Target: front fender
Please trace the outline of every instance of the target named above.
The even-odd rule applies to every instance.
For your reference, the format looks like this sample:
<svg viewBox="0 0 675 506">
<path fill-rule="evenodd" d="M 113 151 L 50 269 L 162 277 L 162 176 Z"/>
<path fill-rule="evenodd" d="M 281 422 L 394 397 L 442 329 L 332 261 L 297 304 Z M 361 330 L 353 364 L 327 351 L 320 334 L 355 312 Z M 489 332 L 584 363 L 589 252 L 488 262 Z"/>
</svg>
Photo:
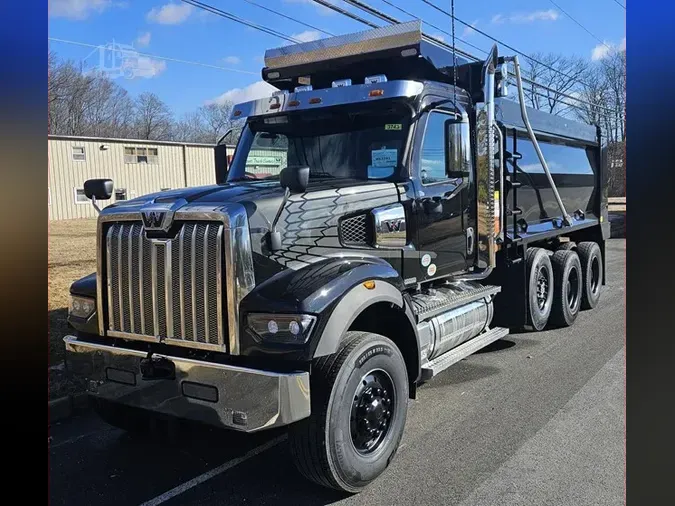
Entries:
<svg viewBox="0 0 675 506">
<path fill-rule="evenodd" d="M 388 262 L 376 257 L 359 257 L 355 258 L 329 258 L 298 270 L 286 269 L 259 285 L 242 300 L 240 307 L 241 322 L 245 322 L 246 313 L 253 312 L 287 313 L 294 314 L 313 314 L 317 316 L 317 324 L 308 344 L 297 347 L 257 343 L 245 328 L 240 335 L 240 351 L 242 355 L 264 355 L 295 360 L 309 360 L 315 356 L 332 353 L 346 330 L 360 311 L 377 302 L 390 302 L 400 308 L 404 307 L 402 294 L 403 282 L 398 272 Z M 374 279 L 375 287 L 371 290 L 364 288 L 363 282 Z"/>
</svg>

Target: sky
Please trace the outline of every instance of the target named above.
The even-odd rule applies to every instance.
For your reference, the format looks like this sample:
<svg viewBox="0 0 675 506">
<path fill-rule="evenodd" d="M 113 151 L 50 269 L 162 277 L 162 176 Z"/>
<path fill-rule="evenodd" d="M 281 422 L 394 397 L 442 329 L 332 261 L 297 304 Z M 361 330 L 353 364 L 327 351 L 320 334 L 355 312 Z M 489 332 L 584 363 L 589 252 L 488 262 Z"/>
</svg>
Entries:
<svg viewBox="0 0 675 506">
<path fill-rule="evenodd" d="M 110 76 L 133 96 L 146 91 L 153 92 L 166 102 L 178 117 L 212 101 L 230 100 L 236 103 L 268 95 L 273 88 L 260 80 L 265 50 L 285 45 L 290 42 L 176 0 L 49 0 L 49 38 L 49 46 L 60 58 L 72 60 L 86 69 L 108 69 Z M 455 0 L 455 16 L 527 54 L 534 52 L 552 52 L 599 61 L 614 47 L 625 47 L 625 11 L 618 3 L 625 5 L 625 0 Z M 366 26 L 308 0 L 201 0 L 205 3 L 257 24 L 272 28 L 294 39 L 306 41 L 328 36 L 294 21 L 298 20 L 335 35 L 366 30 Z M 420 0 L 361 0 L 403 21 L 413 19 L 390 6 L 395 5 L 451 33 L 451 20 Z M 113 44 L 138 54 L 128 72 L 112 59 L 113 52 L 96 48 Z M 492 41 L 456 21 L 455 36 L 488 50 Z M 340 0 L 329 0 L 337 5 L 379 24 L 384 24 Z M 423 31 L 450 41 L 451 37 L 424 23 Z M 450 0 L 429 0 L 444 9 L 450 11 Z M 289 20 L 263 9 L 259 5 L 284 13 L 295 20 Z M 479 56 L 477 50 L 458 42 L 459 47 Z M 508 49 L 500 47 L 500 54 L 511 54 Z M 583 28 L 565 14 L 574 18 Z"/>
</svg>

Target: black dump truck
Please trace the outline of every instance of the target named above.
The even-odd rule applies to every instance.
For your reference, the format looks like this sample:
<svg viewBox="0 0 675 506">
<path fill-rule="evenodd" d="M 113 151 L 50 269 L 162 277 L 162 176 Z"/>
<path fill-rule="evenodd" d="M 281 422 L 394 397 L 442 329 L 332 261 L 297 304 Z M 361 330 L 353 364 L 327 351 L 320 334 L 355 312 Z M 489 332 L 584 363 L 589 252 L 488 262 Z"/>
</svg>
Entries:
<svg viewBox="0 0 675 506">
<path fill-rule="evenodd" d="M 192 420 L 249 433 L 287 425 L 290 451 L 300 473 L 317 484 L 358 493 L 392 463 L 404 431 L 408 403 L 421 383 L 515 329 L 572 326 L 580 311 L 595 307 L 604 284 L 605 242 L 610 232 L 598 129 L 525 107 L 518 58 L 499 55 L 496 45 L 484 61 L 471 62 L 423 35 L 419 22 L 410 22 L 266 51 L 263 78 L 279 90 L 268 97 L 234 106 L 232 116 L 246 121 L 230 164 L 218 163 L 215 185 L 159 192 L 99 209 L 95 202 L 111 198 L 112 180 L 87 180 L 84 191 L 99 211 L 97 234 L 97 272 L 72 283 L 69 323 L 73 331 L 65 339 L 69 370 L 85 379 L 95 409 L 106 421 L 131 431 L 143 416 Z M 284 162 L 279 171 L 256 164 L 266 150 Z M 510 75 L 515 81 L 516 102 L 508 96 Z"/>
</svg>

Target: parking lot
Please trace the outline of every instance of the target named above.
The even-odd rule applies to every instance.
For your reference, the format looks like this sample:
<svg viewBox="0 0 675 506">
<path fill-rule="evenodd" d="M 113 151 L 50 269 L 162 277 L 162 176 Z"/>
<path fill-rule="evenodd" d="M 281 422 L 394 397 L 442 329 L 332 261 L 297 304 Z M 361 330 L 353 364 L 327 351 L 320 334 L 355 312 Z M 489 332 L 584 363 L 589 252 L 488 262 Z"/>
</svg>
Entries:
<svg viewBox="0 0 675 506">
<path fill-rule="evenodd" d="M 137 505 L 142 504 L 271 504 L 278 505 L 319 504 L 522 505 L 606 505 L 621 504 L 624 497 L 625 239 L 611 239 L 607 245 L 607 281 L 598 308 L 580 314 L 573 327 L 536 333 L 515 333 L 464 360 L 421 387 L 416 400 L 411 402 L 402 446 L 390 468 L 364 492 L 354 497 L 326 490 L 303 480 L 291 463 L 283 430 L 253 436 L 188 426 L 167 441 L 134 438 L 97 420 L 93 415 L 84 415 L 50 428 L 49 481 L 51 504 Z"/>
</svg>

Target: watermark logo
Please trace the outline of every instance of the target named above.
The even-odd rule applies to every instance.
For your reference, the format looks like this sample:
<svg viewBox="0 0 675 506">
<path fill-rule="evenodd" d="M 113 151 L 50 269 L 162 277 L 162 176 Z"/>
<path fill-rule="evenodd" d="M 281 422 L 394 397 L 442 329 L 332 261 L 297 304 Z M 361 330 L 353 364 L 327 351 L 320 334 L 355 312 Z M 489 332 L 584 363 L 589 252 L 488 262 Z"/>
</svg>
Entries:
<svg viewBox="0 0 675 506">
<path fill-rule="evenodd" d="M 91 66 L 89 72 L 103 74 L 112 79 L 123 78 L 131 80 L 155 77 L 165 70 L 166 62 L 151 57 L 138 52 L 133 44 L 124 44 L 113 41 L 106 44 L 99 46 L 90 53 L 85 59 Z"/>
</svg>

